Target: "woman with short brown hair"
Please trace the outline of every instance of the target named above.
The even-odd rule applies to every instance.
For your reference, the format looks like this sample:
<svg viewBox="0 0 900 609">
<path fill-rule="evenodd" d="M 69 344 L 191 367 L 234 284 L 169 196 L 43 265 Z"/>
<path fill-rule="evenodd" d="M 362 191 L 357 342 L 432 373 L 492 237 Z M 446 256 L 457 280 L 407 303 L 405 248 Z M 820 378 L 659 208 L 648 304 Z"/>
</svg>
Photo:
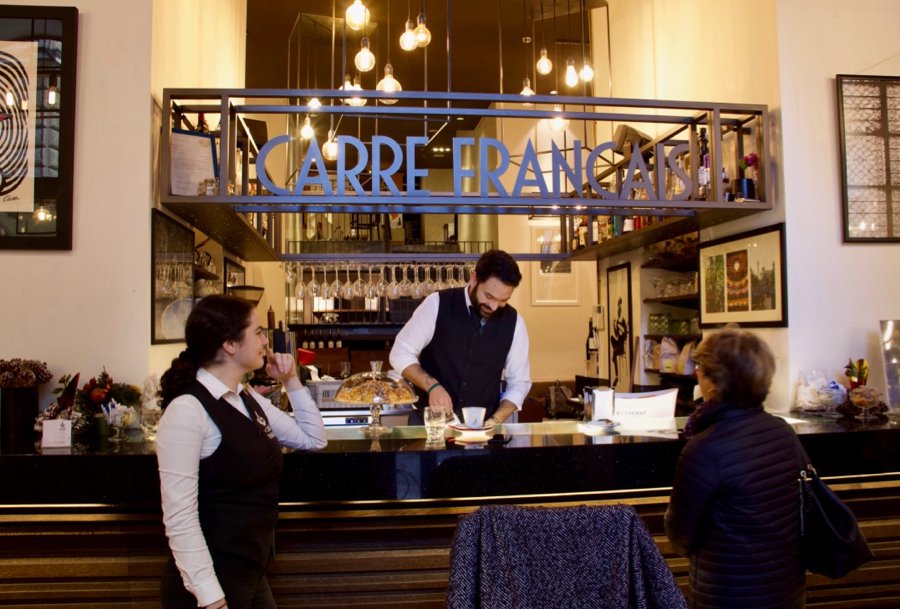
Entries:
<svg viewBox="0 0 900 609">
<path fill-rule="evenodd" d="M 758 336 L 736 329 L 727 329 L 706 338 L 694 354 L 698 382 L 704 401 L 690 417 L 684 433 L 688 440 L 678 462 L 670 503 L 665 518 L 666 532 L 676 551 L 690 559 L 690 608 L 796 609 L 805 606 L 805 571 L 801 563 L 799 537 L 799 493 L 797 483 L 797 438 L 788 424 L 764 411 L 762 403 L 768 394 L 776 363 L 770 349 Z"/>
</svg>

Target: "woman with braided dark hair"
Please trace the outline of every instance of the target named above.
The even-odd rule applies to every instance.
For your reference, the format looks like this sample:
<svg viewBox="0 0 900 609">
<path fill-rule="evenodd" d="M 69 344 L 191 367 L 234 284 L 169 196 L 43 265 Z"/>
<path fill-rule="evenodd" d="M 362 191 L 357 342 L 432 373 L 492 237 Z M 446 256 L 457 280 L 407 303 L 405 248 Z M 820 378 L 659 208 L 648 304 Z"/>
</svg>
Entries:
<svg viewBox="0 0 900 609">
<path fill-rule="evenodd" d="M 267 339 L 254 305 L 231 296 L 215 295 L 204 298 L 192 310 L 185 327 L 186 348 L 161 377 L 162 415 L 157 436 L 157 456 L 160 476 L 163 518 L 172 555 L 166 567 L 161 584 L 162 607 L 166 609 L 196 608 L 269 609 L 276 607 L 264 572 L 273 554 L 272 542 L 277 516 L 279 480 L 282 468 L 281 445 L 297 449 L 320 449 L 326 445 L 323 420 L 307 389 L 301 385 L 292 355 L 267 351 Z M 283 384 L 295 413 L 293 418 L 241 383 L 246 374 L 263 366 L 265 355 L 267 374 Z"/>
</svg>

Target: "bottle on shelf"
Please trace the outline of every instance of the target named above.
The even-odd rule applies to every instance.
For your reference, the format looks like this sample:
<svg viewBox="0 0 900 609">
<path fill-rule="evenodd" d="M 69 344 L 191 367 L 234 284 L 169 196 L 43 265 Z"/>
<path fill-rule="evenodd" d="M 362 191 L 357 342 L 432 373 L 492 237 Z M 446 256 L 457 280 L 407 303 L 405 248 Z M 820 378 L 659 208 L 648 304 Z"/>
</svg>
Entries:
<svg viewBox="0 0 900 609">
<path fill-rule="evenodd" d="M 275 313 L 272 306 L 270 305 L 267 312 L 267 328 L 270 330 L 276 330 Z"/>
<path fill-rule="evenodd" d="M 622 231 L 621 229 L 622 234 L 628 233 L 633 231 L 635 227 L 634 224 L 634 217 L 630 216 L 625 216 L 622 220 Z"/>
<path fill-rule="evenodd" d="M 328 336 L 327 347 L 327 348 L 332 349 L 335 347 L 335 343 L 332 330 L 329 330 Z"/>
<path fill-rule="evenodd" d="M 588 231 L 587 216 L 580 216 L 580 220 L 576 231 L 577 235 L 577 244 L 578 248 L 583 248 L 587 246 L 587 235 Z"/>
<path fill-rule="evenodd" d="M 698 179 L 697 200 L 706 200 L 708 195 L 708 188 L 710 175 L 709 172 L 709 150 L 706 132 L 706 128 L 700 128 L 699 145 L 698 172 Z"/>
<path fill-rule="evenodd" d="M 589 327 L 588 334 L 586 340 L 585 346 L 586 352 L 586 360 L 590 360 L 593 353 L 596 353 L 597 351 L 596 339 L 594 334 L 593 319 L 589 319 Z"/>
<path fill-rule="evenodd" d="M 319 349 L 324 349 L 325 345 L 324 336 L 322 332 L 320 332 L 317 340 L 316 347 Z"/>
<path fill-rule="evenodd" d="M 335 347 L 339 349 L 343 348 L 342 339 L 340 332 L 338 332 L 337 335 L 335 343 Z"/>
<path fill-rule="evenodd" d="M 303 339 L 301 343 L 301 348 L 304 349 L 309 349 L 309 341 L 307 337 L 305 332 L 304 331 Z"/>
</svg>

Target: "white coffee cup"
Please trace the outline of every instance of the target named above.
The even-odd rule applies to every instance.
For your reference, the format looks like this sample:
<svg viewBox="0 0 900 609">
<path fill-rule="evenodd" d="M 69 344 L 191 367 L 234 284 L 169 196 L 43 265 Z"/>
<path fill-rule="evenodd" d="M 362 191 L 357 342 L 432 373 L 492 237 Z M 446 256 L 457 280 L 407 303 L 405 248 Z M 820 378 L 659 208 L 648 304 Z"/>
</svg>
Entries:
<svg viewBox="0 0 900 609">
<path fill-rule="evenodd" d="M 471 429 L 479 429 L 483 427 L 483 423 L 486 410 L 484 407 L 466 407 L 462 409 L 465 426 Z"/>
</svg>

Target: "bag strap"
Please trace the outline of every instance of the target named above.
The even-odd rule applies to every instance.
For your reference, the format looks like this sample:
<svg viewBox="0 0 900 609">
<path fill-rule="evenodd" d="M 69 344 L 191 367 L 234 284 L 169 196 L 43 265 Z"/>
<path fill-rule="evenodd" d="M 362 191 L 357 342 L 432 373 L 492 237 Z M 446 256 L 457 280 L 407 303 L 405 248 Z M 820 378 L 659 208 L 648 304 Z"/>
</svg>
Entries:
<svg viewBox="0 0 900 609">
<path fill-rule="evenodd" d="M 800 532 L 801 538 L 805 536 L 806 528 L 806 515 L 810 508 L 809 496 L 811 492 L 809 486 L 812 481 L 818 478 L 817 471 L 811 463 L 798 438 L 795 437 L 798 469 L 798 486 L 800 502 Z"/>
</svg>

